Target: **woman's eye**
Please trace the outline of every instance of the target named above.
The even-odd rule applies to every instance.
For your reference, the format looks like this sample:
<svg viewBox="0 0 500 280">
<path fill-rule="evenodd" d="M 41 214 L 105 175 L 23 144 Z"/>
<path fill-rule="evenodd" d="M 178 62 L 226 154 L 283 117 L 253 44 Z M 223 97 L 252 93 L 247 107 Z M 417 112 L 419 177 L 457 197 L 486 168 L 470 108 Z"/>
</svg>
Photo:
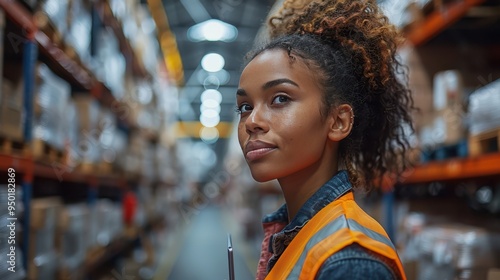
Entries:
<svg viewBox="0 0 500 280">
<path fill-rule="evenodd" d="M 286 96 L 282 95 L 279 95 L 274 98 L 272 102 L 273 104 L 277 104 L 284 103 L 290 100 L 290 98 Z"/>
<path fill-rule="evenodd" d="M 239 106 L 236 109 L 236 110 L 239 114 L 247 112 L 253 109 L 252 108 L 249 104 L 243 104 Z"/>
</svg>

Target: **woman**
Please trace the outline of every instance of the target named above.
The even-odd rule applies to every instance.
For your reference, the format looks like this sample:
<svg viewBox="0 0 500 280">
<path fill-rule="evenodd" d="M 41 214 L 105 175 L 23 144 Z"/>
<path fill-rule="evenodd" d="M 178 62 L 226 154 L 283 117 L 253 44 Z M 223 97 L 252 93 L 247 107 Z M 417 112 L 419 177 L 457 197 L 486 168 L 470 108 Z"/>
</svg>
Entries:
<svg viewBox="0 0 500 280">
<path fill-rule="evenodd" d="M 398 33 L 382 14 L 374 1 L 345 0 L 341 1 L 314 1 L 292 18 L 280 18 L 285 25 L 279 27 L 283 35 L 249 55 L 249 59 L 242 73 L 237 94 L 237 111 L 240 115 L 238 130 L 239 142 L 254 179 L 260 182 L 277 179 L 284 195 L 286 204 L 274 213 L 264 218 L 264 240 L 256 279 L 406 279 L 394 246 L 381 226 L 357 206 L 353 199 L 353 188 L 368 189 L 388 172 L 399 173 L 406 165 L 396 162 L 396 150 L 404 154 L 408 145 L 403 133 L 403 126 L 411 123 L 410 111 L 413 107 L 409 91 L 397 76 L 401 66 L 395 58 L 399 40 Z"/>
</svg>

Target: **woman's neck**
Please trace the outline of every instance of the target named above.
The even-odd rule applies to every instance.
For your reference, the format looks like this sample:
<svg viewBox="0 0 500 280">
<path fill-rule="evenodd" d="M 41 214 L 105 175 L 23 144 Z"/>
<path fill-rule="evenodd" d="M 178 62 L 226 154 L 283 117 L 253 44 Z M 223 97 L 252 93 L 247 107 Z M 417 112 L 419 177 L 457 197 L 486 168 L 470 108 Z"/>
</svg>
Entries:
<svg viewBox="0 0 500 280">
<path fill-rule="evenodd" d="M 293 219 L 305 202 L 320 188 L 337 173 L 338 169 L 337 162 L 329 158 L 323 158 L 314 164 L 308 167 L 286 177 L 278 179 L 280 185 L 287 205 L 289 222 Z"/>
</svg>

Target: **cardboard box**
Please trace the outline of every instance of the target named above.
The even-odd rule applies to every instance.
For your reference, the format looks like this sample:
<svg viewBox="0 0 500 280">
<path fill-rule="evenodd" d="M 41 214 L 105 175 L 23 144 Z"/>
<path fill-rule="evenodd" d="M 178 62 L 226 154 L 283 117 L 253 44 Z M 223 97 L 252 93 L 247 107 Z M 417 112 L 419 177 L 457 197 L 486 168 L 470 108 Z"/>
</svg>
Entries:
<svg viewBox="0 0 500 280">
<path fill-rule="evenodd" d="M 76 156 L 80 159 L 80 167 L 91 165 L 97 162 L 99 158 L 99 151 L 100 153 L 99 144 L 100 132 L 98 127 L 100 107 L 96 99 L 87 93 L 81 93 L 83 94 L 74 93 L 73 100 L 76 107 L 78 123 L 77 142 Z"/>
<path fill-rule="evenodd" d="M 441 134 L 442 138 L 438 140 L 437 144 L 455 144 L 467 137 L 467 126 L 465 120 L 466 113 L 461 106 L 457 104 L 458 105 L 448 107 L 436 113 L 434 123 L 435 131 Z"/>
<path fill-rule="evenodd" d="M 13 81 L 6 79 L 2 79 L 0 101 L 0 135 L 16 141 L 23 141 L 23 132 L 24 126 L 23 117 L 24 109 L 23 105 L 24 97 L 24 81 L 21 76 L 17 80 Z M 20 72 L 19 75 L 23 75 Z"/>
<path fill-rule="evenodd" d="M 493 268 L 488 271 L 488 273 L 487 280 L 500 280 L 500 268 Z"/>
<path fill-rule="evenodd" d="M 31 220 L 29 234 L 30 243 L 28 255 L 29 264 L 28 275 L 28 279 L 32 280 L 37 279 L 55 279 L 59 259 L 55 247 L 55 236 L 57 228 L 57 214 L 62 205 L 61 200 L 57 197 L 50 197 L 48 198 L 33 199 L 31 203 Z"/>
<path fill-rule="evenodd" d="M 438 72 L 434 77 L 434 82 L 433 91 L 434 97 L 433 102 L 435 111 L 440 111 L 450 107 L 453 108 L 459 106 L 464 106 L 465 102 L 465 97 L 462 79 L 460 72 L 456 70 L 447 70 L 449 71 Z"/>
</svg>

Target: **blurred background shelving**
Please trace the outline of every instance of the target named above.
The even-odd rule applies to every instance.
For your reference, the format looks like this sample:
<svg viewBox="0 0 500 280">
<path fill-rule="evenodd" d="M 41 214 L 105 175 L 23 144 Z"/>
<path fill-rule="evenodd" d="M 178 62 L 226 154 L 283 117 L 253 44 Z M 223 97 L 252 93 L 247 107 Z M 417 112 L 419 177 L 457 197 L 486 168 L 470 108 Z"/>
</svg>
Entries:
<svg viewBox="0 0 500 280">
<path fill-rule="evenodd" d="M 237 117 L 234 111 L 235 94 L 244 56 L 252 47 L 267 41 L 265 18 L 280 6 L 284 0 L 198 0 L 194 1 L 178 0 L 0 0 L 1 59 L 0 126 L 0 204 L 6 206 L 8 169 L 16 169 L 16 249 L 18 274 L 4 274 L 6 262 L 0 262 L 0 279 L 191 279 L 196 272 L 210 279 L 219 279 L 226 261 L 210 257 L 198 271 L 177 261 L 208 256 L 197 250 L 210 235 L 208 254 L 218 257 L 218 234 L 224 239 L 226 230 L 235 233 L 234 240 L 240 250 L 237 256 L 239 279 L 250 279 L 259 256 L 262 233 L 260 219 L 285 203 L 276 181 L 258 184 L 252 178 L 241 153 L 236 134 Z M 412 145 L 410 155 L 413 166 L 398 178 L 387 177 L 382 188 L 355 195 L 363 208 L 382 223 L 397 246 L 410 279 L 486 279 L 500 268 L 500 117 L 500 2 L 493 0 L 378 0 L 389 19 L 405 34 L 406 42 L 399 50 L 400 59 L 409 69 L 409 84 L 418 112 L 414 113 L 415 133 L 406 135 Z M 211 265 L 218 269 L 210 269 L 218 276 L 211 276 L 203 269 Z M 1 206 L 0 218 L 5 220 L 7 207 Z M 0 261 L 7 252 L 0 242 Z M 476 236 L 467 243 L 462 242 L 466 236 Z M 207 226 L 206 236 L 198 234 Z M 186 235 L 196 242 L 185 242 Z"/>
</svg>

